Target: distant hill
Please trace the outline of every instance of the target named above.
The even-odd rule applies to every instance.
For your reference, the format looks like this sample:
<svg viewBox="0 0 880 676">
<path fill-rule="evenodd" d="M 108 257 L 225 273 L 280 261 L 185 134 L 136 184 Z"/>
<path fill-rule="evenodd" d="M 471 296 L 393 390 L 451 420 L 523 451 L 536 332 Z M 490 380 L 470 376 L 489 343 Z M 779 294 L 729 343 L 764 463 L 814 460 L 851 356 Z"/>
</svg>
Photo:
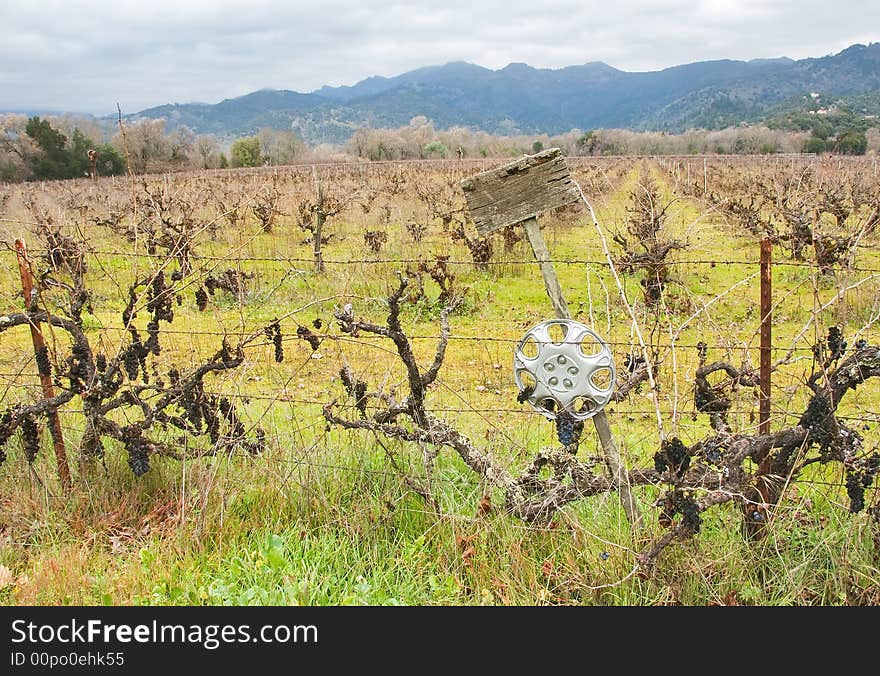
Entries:
<svg viewBox="0 0 880 676">
<path fill-rule="evenodd" d="M 781 109 L 815 92 L 827 97 L 874 99 L 880 88 L 880 43 L 852 46 L 834 55 L 798 60 L 783 58 L 745 61 L 725 60 L 699 62 L 650 72 L 626 72 L 598 62 L 555 69 L 539 69 L 517 62 L 496 71 L 462 61 L 410 71 L 395 77 L 370 77 L 352 86 L 324 87 L 308 94 L 284 90 L 262 90 L 215 104 L 169 104 L 141 111 L 128 118 L 166 118 L 169 128 L 184 124 L 197 133 L 211 133 L 223 136 L 250 134 L 262 127 L 296 130 L 309 143 L 346 141 L 357 127 L 398 127 L 419 115 L 427 116 L 439 129 L 460 125 L 495 133 L 561 133 L 572 129 L 619 128 L 680 132 L 690 128 L 716 129 L 744 122 L 753 123 L 781 113 Z"/>
</svg>

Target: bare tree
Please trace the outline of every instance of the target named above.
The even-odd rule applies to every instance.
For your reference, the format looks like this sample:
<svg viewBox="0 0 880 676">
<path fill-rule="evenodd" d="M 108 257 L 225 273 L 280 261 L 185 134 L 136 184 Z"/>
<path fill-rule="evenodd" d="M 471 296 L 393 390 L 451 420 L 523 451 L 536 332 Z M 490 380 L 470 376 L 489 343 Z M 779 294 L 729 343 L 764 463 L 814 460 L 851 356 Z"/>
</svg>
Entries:
<svg viewBox="0 0 880 676">
<path fill-rule="evenodd" d="M 194 144 L 195 152 L 200 160 L 200 164 L 202 169 L 216 168 L 219 161 L 220 146 L 216 138 L 212 135 L 199 135 L 195 140 Z"/>
</svg>

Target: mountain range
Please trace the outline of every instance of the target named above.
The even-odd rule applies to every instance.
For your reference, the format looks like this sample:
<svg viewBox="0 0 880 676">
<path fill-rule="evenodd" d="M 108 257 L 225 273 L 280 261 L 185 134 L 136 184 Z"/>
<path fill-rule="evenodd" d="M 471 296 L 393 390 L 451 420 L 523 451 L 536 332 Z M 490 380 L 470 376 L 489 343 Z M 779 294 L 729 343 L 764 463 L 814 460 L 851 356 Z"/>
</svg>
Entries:
<svg viewBox="0 0 880 676">
<path fill-rule="evenodd" d="M 562 133 L 572 129 L 621 128 L 678 132 L 693 128 L 716 129 L 738 124 L 759 122 L 789 106 L 797 106 L 809 95 L 876 102 L 880 96 L 880 42 L 853 45 L 834 55 L 796 60 L 788 58 L 704 61 L 647 72 L 627 72 L 598 61 L 556 69 L 535 68 L 523 63 L 512 63 L 496 71 L 463 61 L 422 68 L 393 77 L 370 77 L 352 86 L 324 87 L 311 92 L 265 89 L 217 103 L 166 104 L 129 115 L 129 119 L 165 118 L 169 130 L 183 124 L 197 133 L 226 137 L 252 134 L 262 127 L 294 130 L 310 143 L 344 143 L 358 127 L 391 128 L 406 125 L 415 115 L 428 117 L 438 129 L 462 126 L 494 133 Z"/>
</svg>

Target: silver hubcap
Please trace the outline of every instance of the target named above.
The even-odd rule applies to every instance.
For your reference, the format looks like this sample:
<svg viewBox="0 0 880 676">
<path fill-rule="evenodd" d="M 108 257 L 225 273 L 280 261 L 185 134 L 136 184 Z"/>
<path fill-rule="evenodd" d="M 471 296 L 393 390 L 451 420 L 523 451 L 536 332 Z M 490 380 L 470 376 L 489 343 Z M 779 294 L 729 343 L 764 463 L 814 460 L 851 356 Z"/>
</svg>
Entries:
<svg viewBox="0 0 880 676">
<path fill-rule="evenodd" d="M 574 320 L 552 319 L 540 323 L 528 330 L 516 347 L 514 357 L 514 374 L 516 383 L 521 392 L 527 387 L 534 388 L 526 400 L 536 409 L 550 419 L 554 419 L 559 411 L 566 410 L 577 419 L 586 420 L 598 413 L 610 400 L 613 393 L 616 375 L 611 349 L 596 333 L 586 326 Z"/>
</svg>

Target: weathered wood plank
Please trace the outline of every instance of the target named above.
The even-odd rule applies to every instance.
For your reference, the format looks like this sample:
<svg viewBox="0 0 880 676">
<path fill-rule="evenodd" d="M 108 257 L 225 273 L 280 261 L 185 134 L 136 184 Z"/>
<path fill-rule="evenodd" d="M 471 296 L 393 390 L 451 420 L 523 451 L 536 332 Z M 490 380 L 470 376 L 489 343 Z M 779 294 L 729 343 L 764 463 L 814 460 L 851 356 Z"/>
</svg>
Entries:
<svg viewBox="0 0 880 676">
<path fill-rule="evenodd" d="M 465 194 L 470 212 L 478 232 L 483 235 L 537 216 L 545 211 L 578 201 L 580 196 L 559 148 L 552 148 L 530 156 L 525 156 L 501 167 L 472 176 L 461 181 L 461 187 Z"/>
</svg>

